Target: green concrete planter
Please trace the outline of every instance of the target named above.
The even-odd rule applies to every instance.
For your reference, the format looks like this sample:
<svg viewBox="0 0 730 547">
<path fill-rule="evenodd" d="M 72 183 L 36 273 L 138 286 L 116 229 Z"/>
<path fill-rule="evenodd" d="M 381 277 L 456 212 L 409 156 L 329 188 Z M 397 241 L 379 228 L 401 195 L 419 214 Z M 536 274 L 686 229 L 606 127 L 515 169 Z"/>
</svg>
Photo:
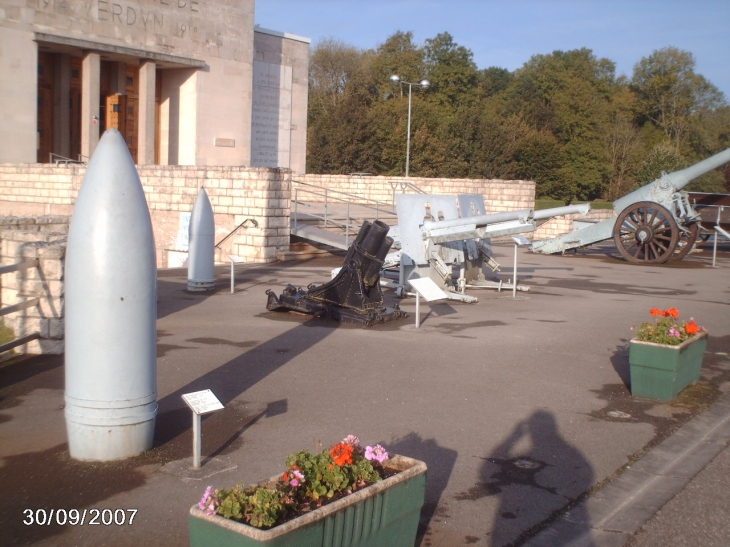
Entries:
<svg viewBox="0 0 730 547">
<path fill-rule="evenodd" d="M 243 547 L 256 546 L 281 547 L 414 547 L 421 508 L 424 502 L 426 481 L 426 463 L 402 456 L 393 456 L 383 465 L 402 471 L 395 475 L 348 496 L 281 525 L 268 530 L 263 530 L 216 515 L 208 516 L 195 505 L 190 510 L 189 526 L 191 547 Z"/>
<path fill-rule="evenodd" d="M 707 345 L 708 332 L 701 332 L 679 345 L 671 346 L 641 341 L 635 339 L 631 340 L 629 357 L 631 380 L 631 394 L 636 396 L 667 401 L 673 400 L 682 389 L 698 380 L 700 376 L 703 358 Z"/>
</svg>

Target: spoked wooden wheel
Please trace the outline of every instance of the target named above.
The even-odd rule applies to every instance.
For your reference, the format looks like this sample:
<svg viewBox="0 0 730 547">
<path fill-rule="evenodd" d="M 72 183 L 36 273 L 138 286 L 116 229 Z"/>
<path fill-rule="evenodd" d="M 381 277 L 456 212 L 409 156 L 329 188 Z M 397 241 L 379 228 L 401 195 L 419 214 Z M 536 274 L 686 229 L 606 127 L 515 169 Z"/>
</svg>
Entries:
<svg viewBox="0 0 730 547">
<path fill-rule="evenodd" d="M 694 246 L 700 234 L 700 228 L 699 223 L 693 223 L 687 227 L 688 232 L 680 229 L 678 244 L 674 254 L 673 259 L 677 259 L 680 260 L 684 258 Z"/>
<path fill-rule="evenodd" d="M 628 207 L 619 215 L 614 230 L 614 241 L 621 255 L 629 262 L 661 264 L 669 260 L 677 247 L 680 231 L 672 215 L 665 207 L 653 202 L 639 202 Z"/>
</svg>

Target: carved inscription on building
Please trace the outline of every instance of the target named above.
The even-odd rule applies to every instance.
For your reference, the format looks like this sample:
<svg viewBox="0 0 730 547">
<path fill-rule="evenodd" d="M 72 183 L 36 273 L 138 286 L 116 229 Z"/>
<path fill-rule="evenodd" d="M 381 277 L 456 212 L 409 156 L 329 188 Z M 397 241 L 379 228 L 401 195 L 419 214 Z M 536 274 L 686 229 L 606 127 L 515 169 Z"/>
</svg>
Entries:
<svg viewBox="0 0 730 547">
<path fill-rule="evenodd" d="M 200 21 L 202 0 L 155 0 L 145 3 L 128 2 L 121 0 L 29 0 L 29 4 L 41 12 L 52 12 L 83 21 L 113 25 L 119 28 L 127 27 L 162 35 L 184 38 L 195 39 Z"/>
<path fill-rule="evenodd" d="M 251 145 L 251 165 L 263 167 L 290 167 L 292 100 L 292 67 L 254 60 L 253 69 L 253 91 Z"/>
</svg>

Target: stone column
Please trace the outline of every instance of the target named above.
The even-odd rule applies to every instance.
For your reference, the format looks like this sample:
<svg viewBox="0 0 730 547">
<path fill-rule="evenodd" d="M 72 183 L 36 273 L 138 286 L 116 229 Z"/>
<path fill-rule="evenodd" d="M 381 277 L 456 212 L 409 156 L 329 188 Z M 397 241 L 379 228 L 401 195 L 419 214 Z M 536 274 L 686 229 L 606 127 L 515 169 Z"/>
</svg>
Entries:
<svg viewBox="0 0 730 547">
<path fill-rule="evenodd" d="M 87 52 L 84 56 L 82 63 L 81 116 L 81 154 L 86 157 L 86 162 L 90 159 L 99 141 L 99 121 L 98 117 L 100 112 L 99 104 L 100 96 L 100 54 L 93 52 Z"/>
<path fill-rule="evenodd" d="M 141 63 L 139 73 L 139 109 L 138 132 L 138 159 L 137 163 L 141 165 L 154 164 L 155 159 L 156 85 L 156 65 L 154 61 L 146 60 Z"/>
</svg>

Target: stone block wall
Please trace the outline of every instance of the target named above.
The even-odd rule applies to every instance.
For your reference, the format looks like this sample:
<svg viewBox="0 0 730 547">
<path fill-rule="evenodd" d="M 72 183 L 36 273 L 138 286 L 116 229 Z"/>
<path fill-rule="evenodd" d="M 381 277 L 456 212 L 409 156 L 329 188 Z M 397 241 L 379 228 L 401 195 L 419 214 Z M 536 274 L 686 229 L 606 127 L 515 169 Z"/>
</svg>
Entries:
<svg viewBox="0 0 730 547">
<path fill-rule="evenodd" d="M 313 194 L 320 191 L 307 186 L 312 185 L 323 187 L 329 190 L 353 194 L 365 198 L 392 204 L 394 193 L 416 193 L 415 187 L 428 194 L 483 194 L 489 213 L 508 211 L 534 207 L 535 199 L 535 181 L 484 179 L 449 179 L 445 178 L 401 177 L 348 175 L 322 175 L 308 174 L 294 176 L 292 183 L 292 198 L 298 189 L 300 201 L 321 201 L 325 198 Z"/>
<path fill-rule="evenodd" d="M 291 173 L 288 169 L 256 168 L 233 166 L 137 166 L 150 211 L 156 242 L 158 267 L 166 267 L 168 251 L 179 250 L 178 239 L 181 223 L 181 213 L 190 213 L 200 188 L 205 186 L 214 211 L 216 227 L 216 242 L 220 241 L 246 219 L 254 219 L 259 226 L 248 225 L 240 229 L 222 245 L 217 255 L 218 260 L 227 261 L 227 254 L 236 254 L 248 262 L 268 262 L 276 260 L 278 251 L 287 251 L 289 244 L 289 207 L 291 184 Z M 72 214 L 76 197 L 86 171 L 85 165 L 56 166 L 45 164 L 0 164 L 0 214 L 27 215 Z"/>
<path fill-rule="evenodd" d="M 61 354 L 64 349 L 64 265 L 69 218 L 64 216 L 41 216 L 36 218 L 0 217 L 0 265 L 5 266 L 31 260 L 38 260 L 38 266 L 1 275 L 2 290 L 0 295 L 2 308 L 38 297 L 40 302 L 36 305 L 4 316 L 4 324 L 14 332 L 16 339 L 36 332 L 40 333 L 40 339 L 14 348 L 17 353 L 40 353 Z"/>
</svg>

